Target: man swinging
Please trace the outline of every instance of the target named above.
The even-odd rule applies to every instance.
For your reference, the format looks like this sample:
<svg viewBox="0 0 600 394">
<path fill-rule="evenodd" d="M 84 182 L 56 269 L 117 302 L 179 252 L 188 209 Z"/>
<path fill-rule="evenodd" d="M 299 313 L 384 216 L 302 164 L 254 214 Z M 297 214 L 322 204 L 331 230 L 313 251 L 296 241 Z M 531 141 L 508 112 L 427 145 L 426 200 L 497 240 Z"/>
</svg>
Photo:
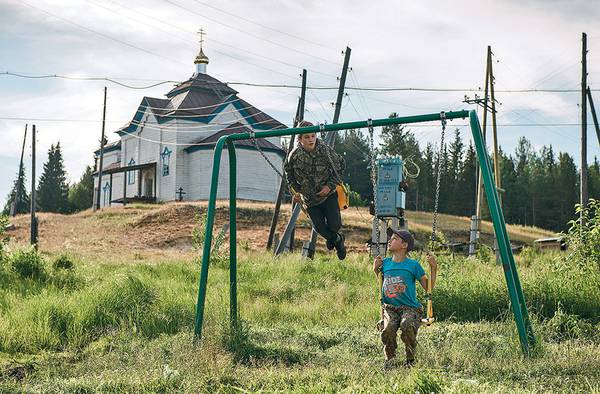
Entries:
<svg viewBox="0 0 600 394">
<path fill-rule="evenodd" d="M 298 135 L 298 145 L 289 155 L 284 165 L 287 180 L 294 202 L 302 204 L 310 218 L 317 233 L 325 238 L 328 250 L 336 249 L 337 256 L 341 261 L 346 257 L 345 238 L 340 231 L 342 224 L 336 189 L 336 185 L 342 181 L 337 176 L 345 170 L 345 160 L 326 144 L 317 138 L 316 133 Z M 298 126 L 303 127 L 313 126 L 311 122 L 304 121 Z"/>
</svg>

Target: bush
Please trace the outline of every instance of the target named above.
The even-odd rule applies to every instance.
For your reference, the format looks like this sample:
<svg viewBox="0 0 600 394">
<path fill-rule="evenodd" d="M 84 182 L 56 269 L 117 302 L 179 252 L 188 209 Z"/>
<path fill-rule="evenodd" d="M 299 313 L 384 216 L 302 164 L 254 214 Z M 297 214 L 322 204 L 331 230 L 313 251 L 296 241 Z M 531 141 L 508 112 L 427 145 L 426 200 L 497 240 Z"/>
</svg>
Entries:
<svg viewBox="0 0 600 394">
<path fill-rule="evenodd" d="M 5 249 L 7 243 L 9 238 L 5 235 L 7 225 L 8 225 L 9 221 L 8 217 L 4 215 L 0 215 L 0 263 L 6 258 Z"/>
<path fill-rule="evenodd" d="M 600 200 L 590 199 L 588 206 L 584 207 L 578 204 L 576 206 L 576 212 L 580 217 L 569 222 L 570 227 L 566 235 L 566 239 L 571 258 L 581 267 L 593 267 L 596 269 L 600 268 Z"/>
<path fill-rule="evenodd" d="M 593 337 L 594 330 L 594 326 L 590 323 L 571 314 L 564 313 L 559 305 L 555 315 L 545 323 L 544 327 L 547 340 L 555 342 L 560 342 L 564 340 L 579 339 L 588 339 Z"/>
<path fill-rule="evenodd" d="M 13 253 L 10 259 L 10 264 L 13 271 L 23 278 L 29 278 L 40 281 L 44 281 L 47 277 L 45 265 L 45 262 L 37 250 L 32 247 L 24 250 L 18 250 Z"/>
<path fill-rule="evenodd" d="M 62 269 L 66 270 L 70 270 L 74 268 L 74 263 L 71 258 L 67 255 L 63 254 L 61 254 L 53 261 L 52 266 L 54 270 L 58 270 Z"/>
</svg>

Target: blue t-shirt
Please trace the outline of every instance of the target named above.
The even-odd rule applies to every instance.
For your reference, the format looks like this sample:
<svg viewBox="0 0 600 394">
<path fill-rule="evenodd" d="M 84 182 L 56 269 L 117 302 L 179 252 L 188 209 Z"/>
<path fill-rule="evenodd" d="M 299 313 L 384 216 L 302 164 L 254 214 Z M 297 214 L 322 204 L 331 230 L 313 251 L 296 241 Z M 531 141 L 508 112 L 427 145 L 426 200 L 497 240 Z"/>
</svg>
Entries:
<svg viewBox="0 0 600 394">
<path fill-rule="evenodd" d="M 416 308 L 422 307 L 416 297 L 416 288 L 415 284 L 425 273 L 419 262 L 413 259 L 407 258 L 400 262 L 395 262 L 392 258 L 388 257 L 383 260 L 382 267 L 383 278 L 382 297 L 383 303 L 398 306 L 403 305 Z"/>
</svg>

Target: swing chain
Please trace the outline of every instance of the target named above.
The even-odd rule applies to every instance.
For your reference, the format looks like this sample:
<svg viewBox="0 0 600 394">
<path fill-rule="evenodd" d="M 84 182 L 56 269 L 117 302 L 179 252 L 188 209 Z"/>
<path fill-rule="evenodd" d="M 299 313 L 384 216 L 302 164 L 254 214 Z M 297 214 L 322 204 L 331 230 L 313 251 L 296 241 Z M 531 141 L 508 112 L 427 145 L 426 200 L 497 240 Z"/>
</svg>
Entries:
<svg viewBox="0 0 600 394">
<path fill-rule="evenodd" d="M 259 146 L 257 141 L 255 137 L 255 133 L 254 130 L 250 130 L 249 133 L 251 139 L 256 149 L 261 155 L 264 159 L 277 174 L 280 178 L 285 179 L 284 175 L 278 170 L 274 164 L 270 161 L 266 155 Z"/>
<path fill-rule="evenodd" d="M 439 196 L 441 180 L 441 172 L 442 172 L 440 167 L 441 163 L 441 158 L 443 153 L 444 147 L 444 143 L 445 131 L 447 122 L 445 113 L 443 110 L 440 114 L 440 118 L 442 126 L 441 138 L 440 143 L 440 149 L 438 154 L 437 163 L 437 170 L 436 189 L 434 209 L 433 214 L 432 233 L 431 237 L 432 249 L 437 239 L 436 231 L 437 233 L 437 218 L 439 203 Z"/>
<path fill-rule="evenodd" d="M 376 155 L 374 144 L 374 132 L 373 123 L 371 117 L 367 121 L 369 134 L 370 154 L 371 180 L 373 191 L 374 217 L 373 219 L 375 235 L 375 241 L 376 249 L 371 249 L 376 251 L 375 255 L 380 255 L 380 230 L 378 214 L 377 209 L 377 178 Z"/>
<path fill-rule="evenodd" d="M 333 150 L 334 148 L 330 146 L 332 145 L 327 144 L 325 140 L 322 140 L 327 157 L 333 171 L 333 174 L 335 178 L 335 183 L 338 184 L 342 184 L 343 182 L 342 178 L 337 171 L 337 170 L 330 153 L 330 149 Z M 323 123 L 319 124 L 320 131 L 323 135 L 325 128 L 325 126 Z M 335 139 L 335 134 L 334 137 Z"/>
</svg>

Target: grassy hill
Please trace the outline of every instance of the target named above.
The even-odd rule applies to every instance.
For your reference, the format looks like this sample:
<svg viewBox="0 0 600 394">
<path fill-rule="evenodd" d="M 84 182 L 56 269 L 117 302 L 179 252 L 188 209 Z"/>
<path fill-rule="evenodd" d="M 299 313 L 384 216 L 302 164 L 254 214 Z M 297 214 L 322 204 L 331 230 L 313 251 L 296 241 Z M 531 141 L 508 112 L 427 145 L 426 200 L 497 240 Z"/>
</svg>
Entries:
<svg viewBox="0 0 600 394">
<path fill-rule="evenodd" d="M 136 255 L 148 256 L 152 254 L 174 257 L 190 252 L 192 231 L 199 215 L 206 212 L 206 202 L 191 203 L 172 203 L 160 205 L 134 204 L 121 208 L 105 209 L 96 214 L 90 210 L 73 215 L 65 215 L 46 213 L 39 213 L 39 228 L 40 250 L 51 253 L 71 251 L 89 256 L 101 255 L 105 258 L 114 256 L 129 257 Z M 249 249 L 258 251 L 265 249 L 273 208 L 272 204 L 249 202 L 238 202 L 238 239 Z M 365 243 L 371 236 L 371 218 L 366 207 L 353 207 L 343 212 L 344 230 L 347 235 L 348 244 L 351 251 L 368 251 Z M 449 240 L 468 242 L 470 218 L 439 214 L 438 218 L 439 228 Z M 408 211 L 407 216 L 409 227 L 423 243 L 431 233 L 432 213 Z M 509 225 L 508 229 L 511 241 L 517 244 L 528 244 L 537 238 L 553 236 L 553 233 L 539 228 Z M 10 232 L 12 245 L 26 245 L 29 241 L 29 215 L 20 215 L 10 222 L 16 225 L 16 230 Z M 301 214 L 298 224 L 296 247 L 301 247 L 301 241 L 309 238 L 310 224 L 305 215 Z M 219 201 L 216 219 L 217 229 L 228 220 L 228 202 Z M 493 241 L 491 222 L 482 222 L 482 241 L 490 245 Z M 291 211 L 290 205 L 282 205 L 278 231 L 282 233 Z M 318 248 L 325 250 L 324 242 L 319 238 Z"/>
</svg>

